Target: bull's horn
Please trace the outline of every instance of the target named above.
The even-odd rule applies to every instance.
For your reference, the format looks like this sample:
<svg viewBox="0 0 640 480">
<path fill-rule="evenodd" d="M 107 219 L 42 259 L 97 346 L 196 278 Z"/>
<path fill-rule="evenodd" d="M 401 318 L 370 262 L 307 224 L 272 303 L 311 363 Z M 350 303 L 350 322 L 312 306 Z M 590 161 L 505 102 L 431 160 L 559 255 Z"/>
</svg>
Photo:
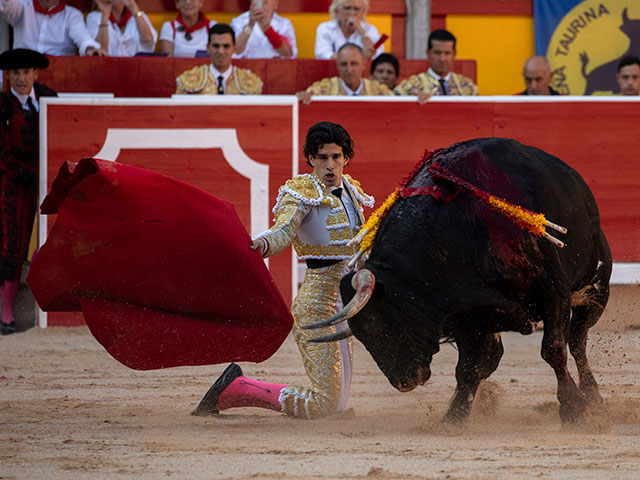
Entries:
<svg viewBox="0 0 640 480">
<path fill-rule="evenodd" d="M 375 285 L 375 275 L 369 270 L 363 268 L 356 273 L 352 279 L 352 285 L 356 291 L 355 295 L 349 303 L 340 312 L 325 320 L 301 327 L 304 329 L 315 329 L 338 324 L 347 320 L 362 310 L 372 295 Z"/>
<path fill-rule="evenodd" d="M 345 339 L 350 337 L 354 334 L 349 327 L 345 329 L 332 334 L 310 340 L 310 342 L 321 343 L 337 341 Z"/>
</svg>

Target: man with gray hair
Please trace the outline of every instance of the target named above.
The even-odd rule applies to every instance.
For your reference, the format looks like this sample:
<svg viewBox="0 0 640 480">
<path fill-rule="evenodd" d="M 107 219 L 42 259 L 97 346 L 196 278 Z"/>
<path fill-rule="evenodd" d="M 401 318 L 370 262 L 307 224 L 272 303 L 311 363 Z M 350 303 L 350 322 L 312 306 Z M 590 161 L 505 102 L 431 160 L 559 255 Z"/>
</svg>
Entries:
<svg viewBox="0 0 640 480">
<path fill-rule="evenodd" d="M 559 95 L 559 93 L 550 86 L 553 76 L 550 64 L 546 58 L 542 56 L 534 56 L 527 59 L 524 64 L 523 71 L 523 76 L 526 88 L 520 95 Z"/>
<path fill-rule="evenodd" d="M 310 103 L 312 95 L 327 95 L 350 96 L 375 95 L 393 95 L 392 91 L 385 85 L 373 79 L 364 78 L 364 74 L 366 65 L 365 56 L 362 48 L 356 44 L 350 43 L 346 43 L 338 50 L 336 58 L 336 63 L 339 76 L 326 78 L 315 82 L 304 91 L 297 93 L 298 98 L 302 103 L 306 104 Z"/>
</svg>

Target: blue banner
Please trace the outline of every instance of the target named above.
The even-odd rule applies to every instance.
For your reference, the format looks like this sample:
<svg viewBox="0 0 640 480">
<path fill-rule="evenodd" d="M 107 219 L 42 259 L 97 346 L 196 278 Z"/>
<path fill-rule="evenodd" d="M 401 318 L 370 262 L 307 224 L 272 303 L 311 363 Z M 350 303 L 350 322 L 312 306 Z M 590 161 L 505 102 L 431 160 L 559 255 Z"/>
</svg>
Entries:
<svg viewBox="0 0 640 480">
<path fill-rule="evenodd" d="M 603 95 L 620 93 L 616 78 L 618 64 L 623 57 L 631 55 L 640 57 L 640 0 L 534 0 L 535 51 L 537 55 L 546 56 L 555 72 L 552 86 L 561 93 L 576 95 Z"/>
<path fill-rule="evenodd" d="M 557 26 L 569 11 L 583 0 L 534 0 L 533 5 L 535 42 L 535 51 L 536 55 L 546 56 L 549 42 Z"/>
</svg>

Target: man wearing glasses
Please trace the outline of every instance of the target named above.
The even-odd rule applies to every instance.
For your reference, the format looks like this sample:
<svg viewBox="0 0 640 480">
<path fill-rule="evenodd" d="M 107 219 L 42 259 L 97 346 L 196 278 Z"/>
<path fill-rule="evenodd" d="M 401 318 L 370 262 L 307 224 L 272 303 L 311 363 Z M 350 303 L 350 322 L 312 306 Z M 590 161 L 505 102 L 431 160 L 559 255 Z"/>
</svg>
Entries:
<svg viewBox="0 0 640 480">
<path fill-rule="evenodd" d="M 320 24 L 316 30 L 315 57 L 319 59 L 334 59 L 340 47 L 346 43 L 351 43 L 362 47 L 367 59 L 374 57 L 384 52 L 384 45 L 375 46 L 381 36 L 375 26 L 368 24 L 366 18 L 369 4 L 369 0 L 333 0 L 329 10 L 332 20 Z"/>
</svg>

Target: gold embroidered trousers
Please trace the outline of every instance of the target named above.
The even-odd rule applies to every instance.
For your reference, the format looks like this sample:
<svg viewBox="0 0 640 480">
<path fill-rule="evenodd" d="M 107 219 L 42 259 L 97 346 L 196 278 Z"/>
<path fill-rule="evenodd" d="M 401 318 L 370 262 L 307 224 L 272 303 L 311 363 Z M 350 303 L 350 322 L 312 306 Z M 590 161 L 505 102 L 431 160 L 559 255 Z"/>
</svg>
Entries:
<svg viewBox="0 0 640 480">
<path fill-rule="evenodd" d="M 340 280 L 343 275 L 345 260 L 333 265 L 315 269 L 307 269 L 304 281 L 293 303 L 291 311 L 294 318 L 293 334 L 301 353 L 305 369 L 311 382 L 310 387 L 289 385 L 281 391 L 280 400 L 283 411 L 289 416 L 312 419 L 324 417 L 336 413 L 344 406 L 350 386 L 352 354 L 352 342 L 351 338 L 338 342 L 312 343 L 308 340 L 336 332 L 336 327 L 332 326 L 314 330 L 302 330 L 301 326 L 308 325 L 327 318 L 334 314 L 339 291 Z"/>
</svg>

